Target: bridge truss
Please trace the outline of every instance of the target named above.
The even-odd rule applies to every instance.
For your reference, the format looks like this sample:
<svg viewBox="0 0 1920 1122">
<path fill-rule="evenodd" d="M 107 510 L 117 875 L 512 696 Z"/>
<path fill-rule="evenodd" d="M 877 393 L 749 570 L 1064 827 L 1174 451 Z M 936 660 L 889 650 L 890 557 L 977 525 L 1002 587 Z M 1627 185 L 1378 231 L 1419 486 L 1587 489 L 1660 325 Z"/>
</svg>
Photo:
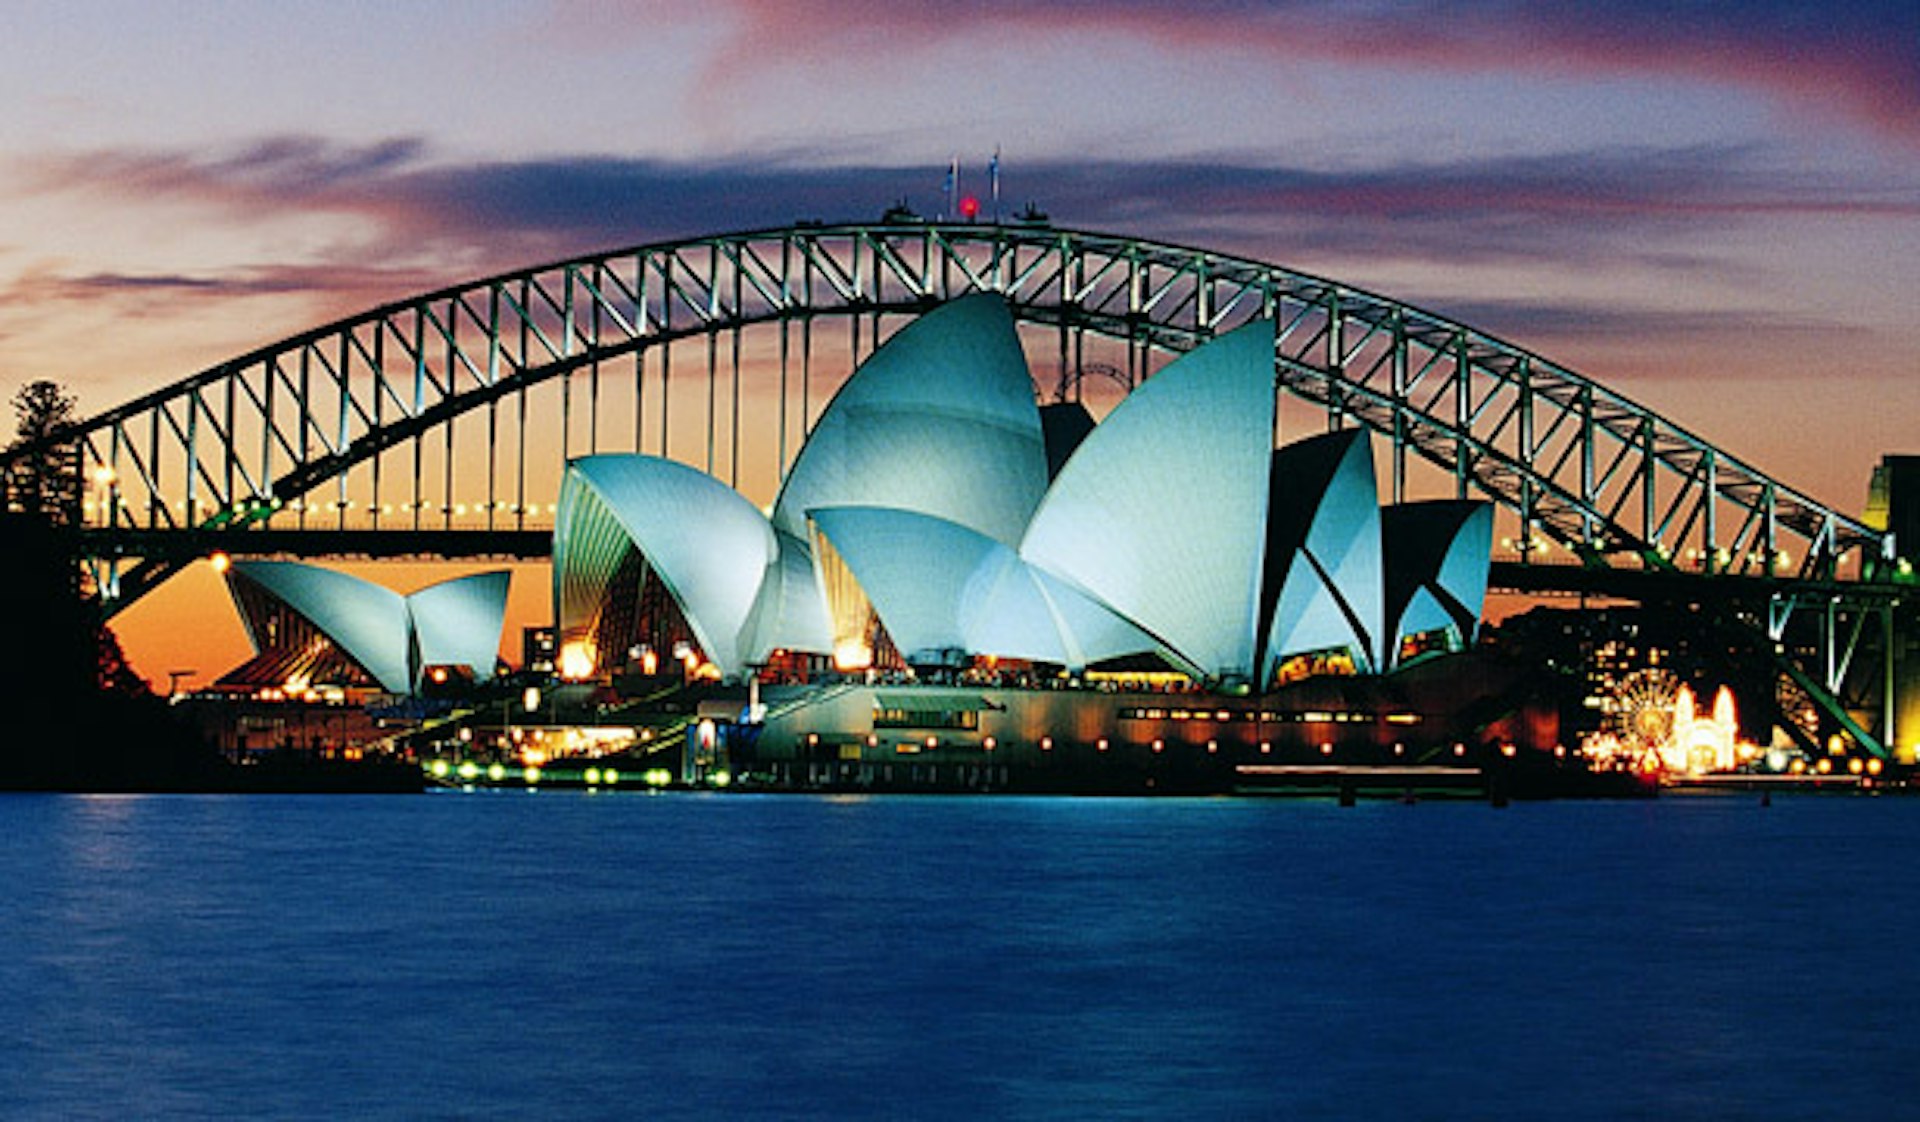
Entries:
<svg viewBox="0 0 1920 1122">
<path fill-rule="evenodd" d="M 1824 505 L 1590 379 L 1465 324 L 1324 278 L 1211 251 L 1040 225 L 935 224 L 912 221 L 751 231 L 622 249 L 487 278 L 388 304 L 245 354 L 0 457 L 11 484 L 56 449 L 73 458 L 80 480 L 68 518 L 81 528 L 92 584 L 111 613 L 217 543 L 298 542 L 303 531 L 400 542 L 446 554 L 459 533 L 468 553 L 517 552 L 550 513 L 565 459 L 598 451 L 647 450 L 689 462 L 766 501 L 821 407 L 852 366 L 908 317 L 969 290 L 995 290 L 1009 299 L 1042 383 L 1070 388 L 1136 384 L 1175 354 L 1260 315 L 1277 321 L 1276 380 L 1284 405 L 1329 427 L 1364 426 L 1384 438 L 1394 500 L 1436 493 L 1489 497 L 1503 510 L 1504 542 L 1522 563 L 1595 575 L 1682 574 L 1695 599 L 1722 599 L 1781 648 L 1782 666 L 1863 749 L 1881 754 L 1892 726 L 1892 687 L 1849 690 L 1861 637 L 1881 626 L 1890 663 L 1894 609 L 1902 592 L 1891 537 Z M 1799 656 L 1789 631 L 1807 617 L 1818 622 L 1818 652 Z"/>
</svg>

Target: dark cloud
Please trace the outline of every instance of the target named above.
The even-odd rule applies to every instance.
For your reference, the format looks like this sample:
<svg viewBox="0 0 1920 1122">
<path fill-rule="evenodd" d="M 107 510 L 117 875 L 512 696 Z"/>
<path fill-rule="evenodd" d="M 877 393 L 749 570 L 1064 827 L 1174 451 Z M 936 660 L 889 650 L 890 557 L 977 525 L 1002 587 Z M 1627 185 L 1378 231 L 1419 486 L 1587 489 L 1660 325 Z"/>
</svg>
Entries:
<svg viewBox="0 0 1920 1122">
<path fill-rule="evenodd" d="M 1701 146 L 1682 148 L 1628 148 L 1425 163 L 1404 162 L 1337 170 L 1262 164 L 1236 159 L 1030 161 L 1007 173 L 1007 201 L 1036 199 L 1065 224 L 1208 232 L 1229 240 L 1309 223 L 1335 232 L 1332 244 L 1349 244 L 1341 223 L 1365 223 L 1373 244 L 1405 243 L 1450 257 L 1458 253 L 1537 256 L 1561 238 L 1589 241 L 1596 236 L 1681 222 L 1690 226 L 1757 215 L 1920 215 L 1920 189 L 1898 183 L 1800 181 L 1767 167 L 1760 153 L 1743 147 Z M 839 163 L 831 153 L 792 151 L 697 162 L 596 156 L 464 163 L 434 162 L 416 140 L 396 140 L 368 147 L 332 146 L 309 138 L 281 138 L 252 145 L 237 153 L 99 152 L 39 162 L 33 182 L 40 189 L 108 191 L 130 200 L 170 197 L 226 207 L 243 216 L 305 210 L 359 215 L 402 244 L 488 246 L 568 252 L 660 237 L 785 224 L 798 219 L 867 219 L 901 199 L 929 215 L 941 205 L 941 167 Z"/>
<path fill-rule="evenodd" d="M 800 219 L 869 220 L 902 199 L 929 217 L 941 204 L 943 167 L 835 163 L 829 154 L 795 150 L 732 160 L 670 161 L 602 156 L 463 163 L 435 162 L 419 142 L 405 139 L 355 147 L 296 137 L 267 140 L 230 153 L 103 152 L 39 163 L 39 188 L 112 193 L 132 201 L 168 197 L 247 217 L 320 213 L 344 216 L 360 233 L 310 261 L 260 264 L 211 275 L 101 274 L 39 278 L 31 298 L 75 298 L 112 292 L 180 298 L 308 292 L 336 314 L 491 272 L 626 245 L 720 231 L 783 226 Z M 1547 156 L 1475 158 L 1443 163 L 1395 163 L 1341 170 L 1264 165 L 1238 160 L 1035 161 L 1007 169 L 1005 211 L 1035 199 L 1059 224 L 1194 244 L 1301 267 L 1336 268 L 1358 261 L 1538 265 L 1581 270 L 1613 263 L 1680 271 L 1728 267 L 1714 240 L 1742 236 L 1756 221 L 1801 215 L 1920 217 L 1920 188 L 1879 182 L 1800 181 L 1768 168 L 1763 153 L 1740 147 L 1614 149 Z"/>
</svg>

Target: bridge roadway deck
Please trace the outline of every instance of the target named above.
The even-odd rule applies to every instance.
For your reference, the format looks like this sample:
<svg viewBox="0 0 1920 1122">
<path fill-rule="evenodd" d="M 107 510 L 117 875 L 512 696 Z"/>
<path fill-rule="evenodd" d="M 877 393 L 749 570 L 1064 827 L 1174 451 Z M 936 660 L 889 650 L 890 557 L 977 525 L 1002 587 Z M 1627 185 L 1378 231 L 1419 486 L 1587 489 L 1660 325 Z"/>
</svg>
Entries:
<svg viewBox="0 0 1920 1122">
<path fill-rule="evenodd" d="M 552 529 L 376 529 L 318 528 L 290 529 L 253 527 L 245 528 L 170 530 L 86 530 L 81 533 L 81 547 L 92 556 L 117 556 L 184 560 L 220 552 L 239 557 L 292 556 L 306 558 L 343 557 L 386 558 L 506 558 L 528 560 L 551 556 Z"/>
<path fill-rule="evenodd" d="M 1494 560 L 1489 573 L 1489 591 L 1537 595 L 1582 595 L 1656 603 L 1730 604 L 1758 609 L 1782 594 L 1795 597 L 1805 604 L 1829 598 L 1853 606 L 1899 606 L 1903 600 L 1914 601 L 1916 589 L 1907 584 L 1848 580 L 1810 580 L 1797 577 L 1736 574 L 1707 574 L 1685 571 L 1617 568 L 1609 569 L 1570 565 Z"/>
<path fill-rule="evenodd" d="M 90 555 L 185 560 L 221 552 L 240 557 L 480 558 L 541 559 L 551 556 L 552 534 L 550 528 L 498 529 L 238 528 L 177 530 L 86 530 L 81 533 L 82 549 Z M 1632 569 L 1599 569 L 1573 565 L 1494 560 L 1489 577 L 1489 590 L 1534 595 L 1583 595 L 1656 603 L 1708 603 L 1758 606 L 1785 592 L 1808 601 L 1835 596 L 1852 605 L 1897 603 L 1916 590 L 1906 585 L 1852 581 L 1810 581 L 1796 578 Z"/>
</svg>

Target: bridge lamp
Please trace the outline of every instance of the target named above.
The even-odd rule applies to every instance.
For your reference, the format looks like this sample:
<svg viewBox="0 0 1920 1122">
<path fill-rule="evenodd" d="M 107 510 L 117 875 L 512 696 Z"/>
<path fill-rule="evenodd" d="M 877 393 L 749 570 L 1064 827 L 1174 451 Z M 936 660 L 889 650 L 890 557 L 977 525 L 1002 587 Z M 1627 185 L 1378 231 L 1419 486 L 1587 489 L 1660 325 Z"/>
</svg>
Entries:
<svg viewBox="0 0 1920 1122">
<path fill-rule="evenodd" d="M 523 709 L 529 713 L 537 711 L 541 702 L 541 692 L 538 686 L 528 686 L 523 693 L 522 700 Z"/>
<path fill-rule="evenodd" d="M 231 566 L 231 560 L 228 554 L 223 551 L 217 551 L 209 556 L 209 562 L 216 574 L 225 574 Z"/>
</svg>

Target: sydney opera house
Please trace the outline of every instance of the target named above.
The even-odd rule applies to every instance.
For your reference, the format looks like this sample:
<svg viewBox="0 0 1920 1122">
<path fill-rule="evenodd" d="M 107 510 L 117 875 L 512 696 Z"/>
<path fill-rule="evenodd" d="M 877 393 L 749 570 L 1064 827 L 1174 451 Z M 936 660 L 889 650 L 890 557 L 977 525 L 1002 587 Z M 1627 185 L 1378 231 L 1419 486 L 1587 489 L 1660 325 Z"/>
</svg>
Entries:
<svg viewBox="0 0 1920 1122">
<path fill-rule="evenodd" d="M 1215 338 L 1164 366 L 1096 421 L 1077 401 L 1041 406 L 1007 303 L 987 292 L 940 304 L 897 332 L 856 368 L 819 417 L 765 510 L 708 474 L 671 459 L 641 454 L 590 455 L 567 464 L 555 518 L 552 577 L 559 674 L 574 681 L 640 682 L 687 731 L 676 740 L 669 720 L 605 704 L 684 747 L 672 763 L 685 780 L 726 773 L 787 786 L 1217 789 L 1303 760 L 1404 765 L 1512 740 L 1539 743 L 1488 697 L 1471 659 L 1440 658 L 1472 645 L 1488 583 L 1492 508 L 1468 500 L 1379 504 L 1370 440 L 1357 428 L 1276 444 L 1275 325 L 1260 319 Z M 506 573 L 467 576 L 404 596 L 343 574 L 283 561 L 234 564 L 229 584 L 258 654 L 225 684 L 329 681 L 409 696 L 432 682 L 490 678 L 503 624 Z"/>
<path fill-rule="evenodd" d="M 563 648 L 594 662 L 676 628 L 720 677 L 734 678 L 801 652 L 830 657 L 841 671 L 875 666 L 964 668 L 990 658 L 1082 671 L 1120 660 L 1151 660 L 1210 687 L 1263 690 L 1289 677 L 1300 659 L 1362 675 L 1389 672 L 1411 656 L 1471 638 L 1485 590 L 1492 511 L 1484 504 L 1448 501 L 1379 508 L 1369 442 L 1360 431 L 1335 432 L 1274 449 L 1273 324 L 1257 321 L 1182 356 L 1121 402 L 1100 425 L 1051 425 L 1077 446 L 1052 448 L 1010 315 L 996 296 L 979 293 L 942 306 L 901 331 L 858 369 L 822 415 L 768 513 L 700 470 L 646 455 L 592 455 L 569 464 L 555 532 L 555 599 Z"/>
<path fill-rule="evenodd" d="M 1415 665 L 1471 644 L 1486 590 L 1493 513 L 1488 505 L 1458 500 L 1379 506 L 1371 447 L 1363 431 L 1336 431 L 1275 447 L 1274 323 L 1262 319 L 1222 335 L 1166 365 L 1096 423 L 1077 403 L 1040 407 L 1012 318 L 1001 298 L 983 292 L 938 306 L 895 334 L 855 371 L 823 412 L 767 510 L 697 469 L 652 455 L 594 455 L 569 463 L 554 533 L 554 596 L 563 670 L 582 676 L 668 652 L 712 679 L 767 681 L 766 702 L 739 727 L 733 767 L 792 781 L 850 778 L 899 786 L 939 762 L 997 783 L 1010 769 L 1078 751 L 1166 753 L 1173 746 L 1219 756 L 1356 740 L 1402 754 L 1439 702 L 1422 698 Z"/>
</svg>

